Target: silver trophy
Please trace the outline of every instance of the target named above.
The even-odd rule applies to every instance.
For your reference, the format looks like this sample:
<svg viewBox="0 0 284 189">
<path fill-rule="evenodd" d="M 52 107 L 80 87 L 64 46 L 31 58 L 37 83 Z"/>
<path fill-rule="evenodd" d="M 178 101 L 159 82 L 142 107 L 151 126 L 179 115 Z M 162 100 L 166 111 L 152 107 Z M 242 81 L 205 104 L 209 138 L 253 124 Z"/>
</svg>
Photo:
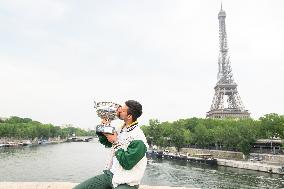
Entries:
<svg viewBox="0 0 284 189">
<path fill-rule="evenodd" d="M 101 134 L 99 133 L 104 133 L 113 134 L 115 131 L 115 127 L 111 126 L 110 124 L 113 120 L 117 119 L 117 110 L 120 106 L 119 104 L 111 102 L 97 102 L 99 103 L 94 102 L 94 107 L 96 110 L 97 114 L 100 118 L 105 120 L 108 123 L 102 123 L 96 126 L 96 133 Z"/>
</svg>

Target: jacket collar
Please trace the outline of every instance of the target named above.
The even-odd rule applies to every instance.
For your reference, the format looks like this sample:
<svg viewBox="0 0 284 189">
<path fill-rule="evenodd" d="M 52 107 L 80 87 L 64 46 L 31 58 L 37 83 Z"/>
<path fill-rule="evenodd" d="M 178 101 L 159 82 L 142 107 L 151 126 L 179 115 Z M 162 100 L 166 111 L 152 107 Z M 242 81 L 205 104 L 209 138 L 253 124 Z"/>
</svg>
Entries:
<svg viewBox="0 0 284 189">
<path fill-rule="evenodd" d="M 126 132 L 130 132 L 131 131 L 138 126 L 138 122 L 136 121 L 127 126 L 124 124 L 123 127 L 126 131 Z"/>
</svg>

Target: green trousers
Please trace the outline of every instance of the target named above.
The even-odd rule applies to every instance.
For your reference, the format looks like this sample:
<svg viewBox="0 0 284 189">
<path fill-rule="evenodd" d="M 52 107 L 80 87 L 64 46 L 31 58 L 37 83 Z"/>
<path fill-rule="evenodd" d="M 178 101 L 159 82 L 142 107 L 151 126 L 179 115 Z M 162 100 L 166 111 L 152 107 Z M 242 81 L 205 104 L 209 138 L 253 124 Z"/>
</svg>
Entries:
<svg viewBox="0 0 284 189">
<path fill-rule="evenodd" d="M 105 170 L 103 174 L 99 175 L 98 175 L 87 180 L 74 187 L 73 189 L 113 189 L 112 182 L 112 178 L 113 174 L 108 170 Z M 114 188 L 117 189 L 138 189 L 139 186 L 130 186 L 126 184 L 121 184 Z"/>
</svg>

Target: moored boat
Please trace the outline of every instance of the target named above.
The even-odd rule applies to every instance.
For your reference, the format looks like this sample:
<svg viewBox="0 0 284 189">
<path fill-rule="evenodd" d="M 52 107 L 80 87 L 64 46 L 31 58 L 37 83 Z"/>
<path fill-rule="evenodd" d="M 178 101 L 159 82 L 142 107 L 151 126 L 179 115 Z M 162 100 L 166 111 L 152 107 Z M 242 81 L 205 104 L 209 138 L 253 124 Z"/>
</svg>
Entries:
<svg viewBox="0 0 284 189">
<path fill-rule="evenodd" d="M 29 140 L 23 140 L 22 142 L 23 144 L 21 145 L 25 146 L 32 145 L 32 142 Z"/>
<path fill-rule="evenodd" d="M 163 158 L 167 159 L 171 159 L 182 160 L 195 163 L 199 163 L 203 164 L 212 165 L 212 166 L 217 165 L 217 159 L 213 158 L 214 157 L 210 154 L 196 154 L 193 156 L 188 155 L 190 154 L 171 153 L 166 153 L 164 152 Z"/>
</svg>

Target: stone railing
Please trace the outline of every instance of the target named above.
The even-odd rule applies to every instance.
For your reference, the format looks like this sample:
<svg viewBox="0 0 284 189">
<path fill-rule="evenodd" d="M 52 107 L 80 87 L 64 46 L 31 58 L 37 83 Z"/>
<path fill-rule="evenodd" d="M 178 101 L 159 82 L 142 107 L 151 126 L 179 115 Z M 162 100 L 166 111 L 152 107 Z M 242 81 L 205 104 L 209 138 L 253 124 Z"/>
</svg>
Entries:
<svg viewBox="0 0 284 189">
<path fill-rule="evenodd" d="M 62 182 L 0 182 L 0 189 L 71 189 L 76 185 L 77 185 L 76 183 Z M 160 186 L 154 186 L 140 185 L 139 189 L 195 189 L 193 188 L 178 187 Z"/>
</svg>

